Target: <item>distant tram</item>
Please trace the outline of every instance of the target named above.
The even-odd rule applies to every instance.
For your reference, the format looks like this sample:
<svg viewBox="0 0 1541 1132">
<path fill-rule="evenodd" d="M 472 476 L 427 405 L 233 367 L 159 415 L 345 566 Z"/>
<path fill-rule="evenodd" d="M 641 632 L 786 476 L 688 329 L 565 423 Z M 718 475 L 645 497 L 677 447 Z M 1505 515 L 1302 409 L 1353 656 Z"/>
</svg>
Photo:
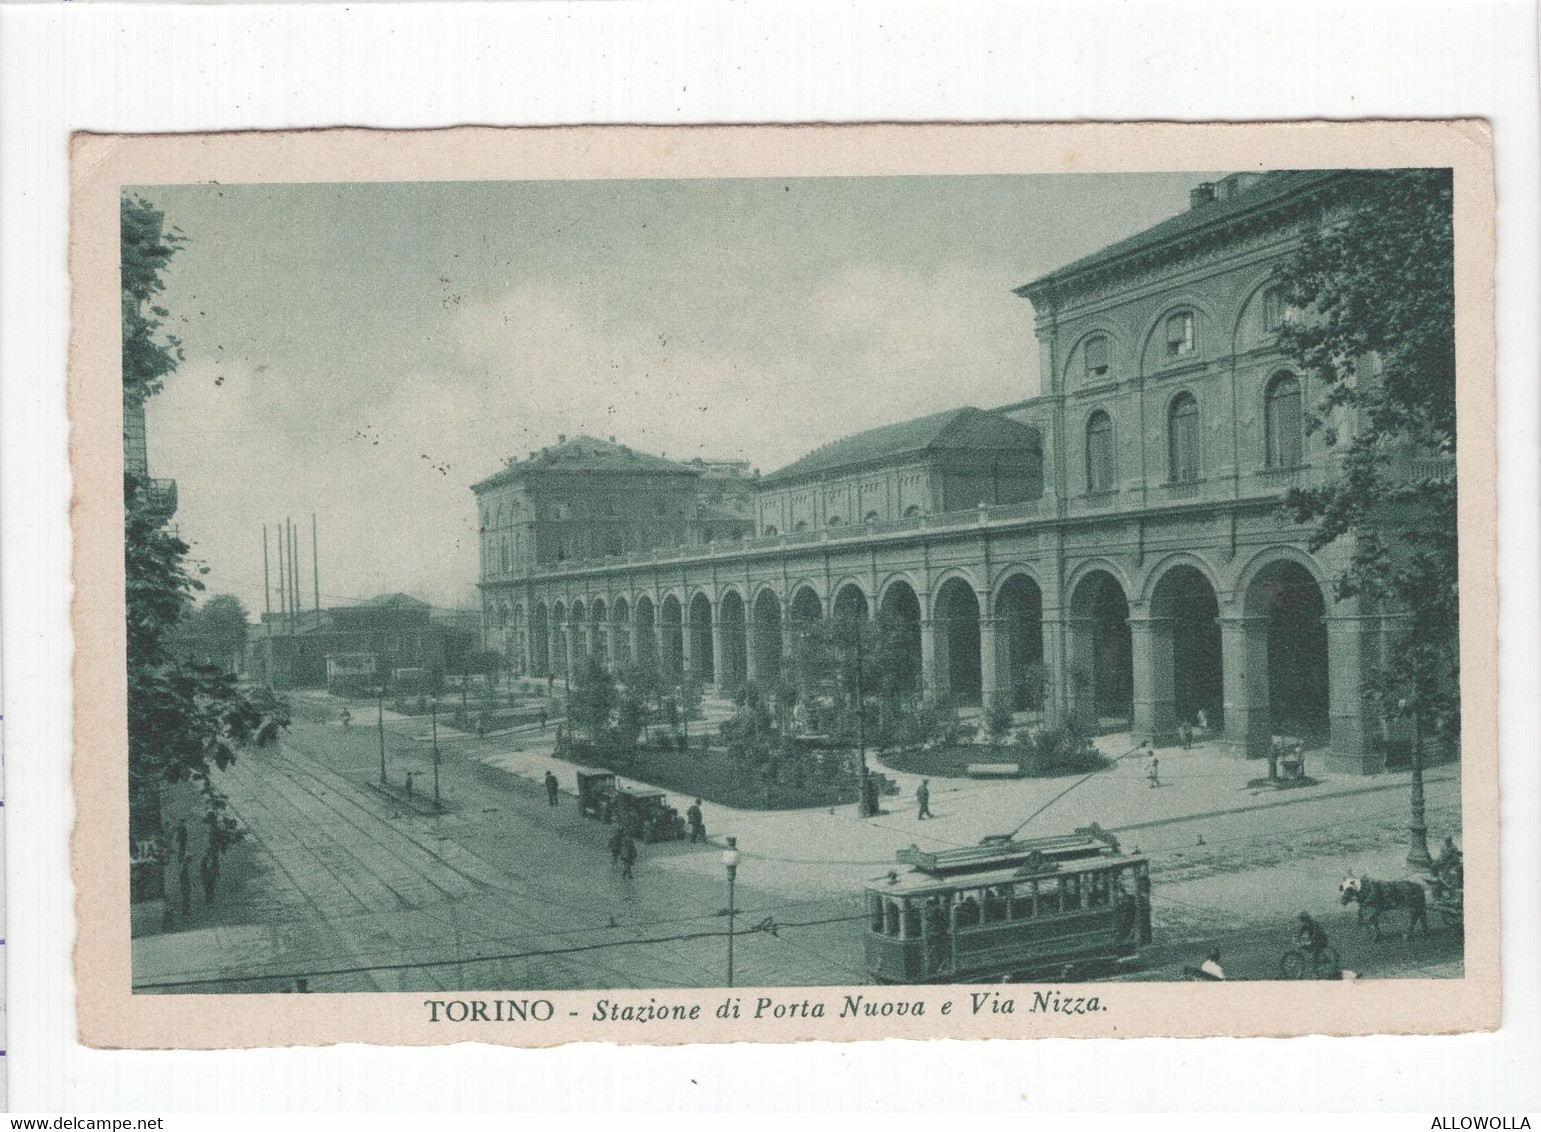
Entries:
<svg viewBox="0 0 1541 1132">
<path fill-rule="evenodd" d="M 927 854 L 915 847 L 898 851 L 898 862 L 914 866 L 908 874 L 894 871 L 866 885 L 865 969 L 873 982 L 896 984 L 976 982 L 1059 974 L 1129 960 L 1151 941 L 1150 865 L 1146 856 L 1122 853 L 1117 839 L 1094 824 L 1069 835 L 1021 840 L 1000 836 L 987 838 L 976 846 Z"/>
</svg>

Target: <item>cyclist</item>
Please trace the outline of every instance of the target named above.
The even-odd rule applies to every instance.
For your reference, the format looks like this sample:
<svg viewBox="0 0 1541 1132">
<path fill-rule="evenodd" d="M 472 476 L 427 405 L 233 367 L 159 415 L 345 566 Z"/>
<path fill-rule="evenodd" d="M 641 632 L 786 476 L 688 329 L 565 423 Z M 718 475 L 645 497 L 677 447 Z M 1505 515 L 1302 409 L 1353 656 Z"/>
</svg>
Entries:
<svg viewBox="0 0 1541 1132">
<path fill-rule="evenodd" d="M 1319 967 L 1322 955 L 1329 945 L 1327 933 L 1306 911 L 1299 912 L 1296 941 L 1302 950 L 1309 956 L 1313 970 Z"/>
</svg>

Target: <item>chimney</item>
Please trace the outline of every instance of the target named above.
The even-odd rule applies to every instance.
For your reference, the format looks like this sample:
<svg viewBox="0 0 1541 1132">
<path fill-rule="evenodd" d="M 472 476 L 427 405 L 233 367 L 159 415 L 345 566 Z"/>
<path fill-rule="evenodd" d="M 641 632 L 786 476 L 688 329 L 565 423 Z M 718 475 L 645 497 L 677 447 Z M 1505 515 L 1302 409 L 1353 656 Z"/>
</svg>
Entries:
<svg viewBox="0 0 1541 1132">
<path fill-rule="evenodd" d="M 608 437 L 609 442 L 612 444 L 616 443 L 616 438 L 613 434 Z"/>
<path fill-rule="evenodd" d="M 558 441 L 559 444 L 565 444 L 567 441 L 567 434 L 559 434 Z"/>
<path fill-rule="evenodd" d="M 1213 203 L 1216 198 L 1215 187 L 1213 183 L 1205 182 L 1190 191 L 1190 209 L 1198 209 Z"/>
</svg>

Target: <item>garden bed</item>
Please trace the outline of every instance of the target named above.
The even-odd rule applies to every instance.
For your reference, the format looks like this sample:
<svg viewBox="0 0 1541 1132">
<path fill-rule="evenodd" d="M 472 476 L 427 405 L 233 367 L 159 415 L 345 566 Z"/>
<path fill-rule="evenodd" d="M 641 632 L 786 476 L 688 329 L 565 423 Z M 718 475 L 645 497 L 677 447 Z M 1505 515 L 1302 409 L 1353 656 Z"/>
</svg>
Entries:
<svg viewBox="0 0 1541 1132">
<path fill-rule="evenodd" d="M 967 768 L 984 764 L 1018 764 L 1017 778 L 1045 778 L 1088 773 L 1110 764 L 1101 754 L 1090 757 L 1037 763 L 1026 756 L 1022 749 L 1012 743 L 996 747 L 986 743 L 965 744 L 927 748 L 902 748 L 883 752 L 878 757 L 882 765 L 893 770 L 925 777 L 958 778 L 971 778 Z"/>
<path fill-rule="evenodd" d="M 631 759 L 607 758 L 583 741 L 576 744 L 573 758 L 585 765 L 602 766 L 651 785 L 741 810 L 788 810 L 856 803 L 857 786 L 853 776 L 837 782 L 775 783 L 768 787 L 751 772 L 732 760 L 719 741 L 704 751 L 693 736 L 688 750 L 639 748 Z"/>
</svg>

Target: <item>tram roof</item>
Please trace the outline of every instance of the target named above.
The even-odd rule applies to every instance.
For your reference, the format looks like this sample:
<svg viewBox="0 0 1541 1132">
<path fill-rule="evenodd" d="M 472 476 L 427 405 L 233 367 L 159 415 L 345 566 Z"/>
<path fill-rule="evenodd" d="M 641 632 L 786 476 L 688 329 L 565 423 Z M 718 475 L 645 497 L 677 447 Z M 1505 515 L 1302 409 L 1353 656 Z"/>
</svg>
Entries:
<svg viewBox="0 0 1541 1132">
<path fill-rule="evenodd" d="M 1015 866 L 979 872 L 939 876 L 921 871 L 890 874 L 870 880 L 866 886 L 866 891 L 889 896 L 912 896 L 998 886 L 1032 880 L 1050 880 L 1061 875 L 1079 875 L 1129 866 L 1147 861 L 1145 854 L 1119 854 L 1115 855 L 1069 861 L 1041 871 L 1034 871 Z"/>
</svg>

